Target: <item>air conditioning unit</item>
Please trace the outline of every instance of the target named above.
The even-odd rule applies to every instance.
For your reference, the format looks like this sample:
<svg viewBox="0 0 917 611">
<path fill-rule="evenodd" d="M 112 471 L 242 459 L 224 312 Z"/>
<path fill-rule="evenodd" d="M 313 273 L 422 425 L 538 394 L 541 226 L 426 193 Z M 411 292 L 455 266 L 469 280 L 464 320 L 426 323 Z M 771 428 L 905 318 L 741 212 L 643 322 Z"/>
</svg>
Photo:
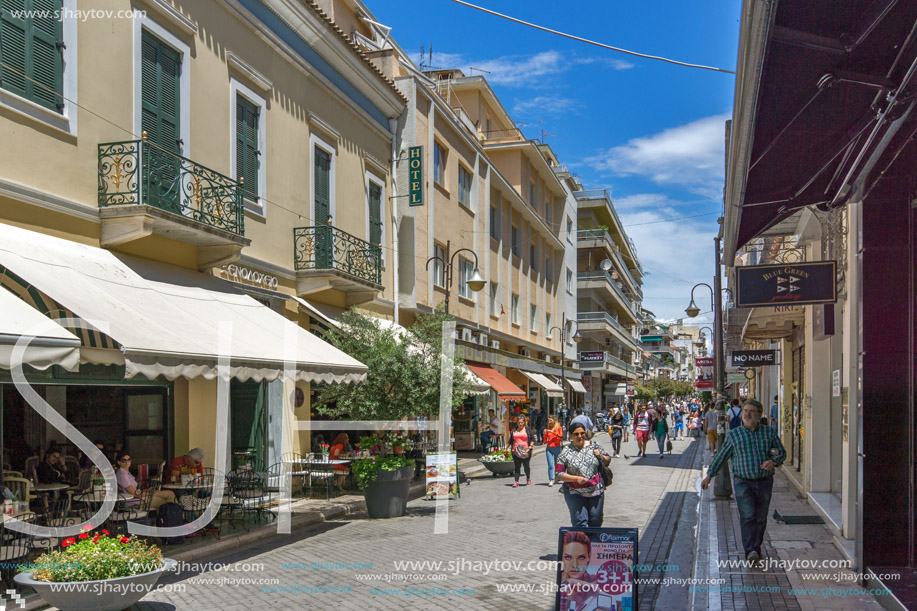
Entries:
<svg viewBox="0 0 917 611">
<path fill-rule="evenodd" d="M 490 347 L 494 349 L 500 349 L 500 341 L 493 340 L 495 341 L 490 341 Z"/>
<path fill-rule="evenodd" d="M 468 342 L 473 342 L 473 334 L 470 328 L 463 328 L 461 332 L 462 334 L 462 340 Z"/>
<path fill-rule="evenodd" d="M 525 348 L 521 348 L 519 351 L 520 356 L 528 357 L 532 356 L 530 350 Z"/>
<path fill-rule="evenodd" d="M 549 363 L 552 363 L 552 356 L 549 354 L 544 354 L 543 356 L 545 361 Z"/>
<path fill-rule="evenodd" d="M 481 333 L 477 335 L 477 343 L 482 346 L 486 346 L 489 344 L 488 340 L 488 336 L 485 334 Z"/>
</svg>

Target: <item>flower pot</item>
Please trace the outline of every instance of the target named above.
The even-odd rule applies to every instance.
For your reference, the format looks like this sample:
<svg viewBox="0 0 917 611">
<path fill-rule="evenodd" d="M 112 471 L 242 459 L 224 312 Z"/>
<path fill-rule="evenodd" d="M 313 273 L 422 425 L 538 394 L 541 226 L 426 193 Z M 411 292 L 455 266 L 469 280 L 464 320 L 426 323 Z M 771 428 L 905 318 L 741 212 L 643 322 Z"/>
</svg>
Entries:
<svg viewBox="0 0 917 611">
<path fill-rule="evenodd" d="M 409 465 L 394 471 L 379 470 L 375 481 L 367 486 L 364 490 L 364 497 L 367 508 L 369 518 L 384 518 L 399 517 L 404 515 L 409 494 L 411 480 L 414 473 L 414 467 Z"/>
<path fill-rule="evenodd" d="M 399 455 L 403 454 L 404 449 L 403 446 L 393 446 L 393 454 L 395 455 Z"/>
<path fill-rule="evenodd" d="M 514 463 L 511 461 L 485 461 L 478 459 L 478 461 L 482 464 L 492 473 L 493 477 L 496 477 L 500 475 L 511 475 L 514 471 Z"/>
<path fill-rule="evenodd" d="M 118 611 L 130 607 L 146 595 L 156 584 L 165 572 L 173 570 L 177 562 L 171 559 L 163 559 L 163 567 L 155 571 L 132 576 L 112 579 L 81 582 L 53 583 L 33 580 L 30 572 L 17 574 L 14 579 L 19 585 L 32 587 L 45 603 L 62 611 Z"/>
</svg>

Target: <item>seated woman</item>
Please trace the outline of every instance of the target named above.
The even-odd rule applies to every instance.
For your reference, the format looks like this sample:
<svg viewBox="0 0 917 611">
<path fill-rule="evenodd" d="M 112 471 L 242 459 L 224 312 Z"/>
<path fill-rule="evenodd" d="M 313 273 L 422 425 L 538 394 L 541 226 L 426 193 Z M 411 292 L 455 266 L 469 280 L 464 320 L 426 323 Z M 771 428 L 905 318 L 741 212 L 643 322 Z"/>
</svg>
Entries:
<svg viewBox="0 0 917 611">
<path fill-rule="evenodd" d="M 122 451 L 118 453 L 116 463 L 116 476 L 120 493 L 126 494 L 137 498 L 124 501 L 125 506 L 137 505 L 140 502 L 141 492 L 138 488 L 137 481 L 129 470 L 132 460 L 128 452 Z M 176 502 L 175 496 L 173 492 L 169 490 L 160 490 L 154 492 L 151 500 L 150 509 L 155 511 L 163 504 Z"/>
<path fill-rule="evenodd" d="M 45 452 L 44 460 L 36 466 L 36 476 L 39 484 L 50 484 L 67 483 L 67 479 L 68 475 L 66 466 L 61 457 L 60 451 L 53 448 Z"/>
<path fill-rule="evenodd" d="M 340 433 L 334 440 L 330 448 L 330 460 L 337 460 L 344 451 L 346 446 L 348 445 L 349 437 L 346 433 Z M 339 492 L 343 492 L 343 483 L 349 471 L 348 467 L 341 465 L 334 465 L 334 469 L 337 473 L 335 480 L 335 485 Z"/>
</svg>

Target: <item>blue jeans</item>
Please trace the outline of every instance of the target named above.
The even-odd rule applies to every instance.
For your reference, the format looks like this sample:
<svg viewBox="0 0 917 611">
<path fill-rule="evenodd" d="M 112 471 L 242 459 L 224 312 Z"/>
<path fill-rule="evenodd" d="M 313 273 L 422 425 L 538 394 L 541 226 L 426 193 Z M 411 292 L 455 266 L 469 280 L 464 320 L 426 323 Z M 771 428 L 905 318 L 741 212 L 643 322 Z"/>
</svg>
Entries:
<svg viewBox="0 0 917 611">
<path fill-rule="evenodd" d="M 486 453 L 488 452 L 492 435 L 492 431 L 485 431 L 480 434 L 480 438 L 482 443 L 482 450 Z"/>
<path fill-rule="evenodd" d="M 558 446 L 556 447 L 547 447 L 546 452 L 549 475 L 549 480 L 554 481 L 556 476 L 555 472 L 557 459 L 563 446 Z"/>
<path fill-rule="evenodd" d="M 655 437 L 658 445 L 660 455 L 663 455 L 665 450 L 667 437 L 666 433 L 655 433 Z"/>
<path fill-rule="evenodd" d="M 571 521 L 573 527 L 601 527 L 603 522 L 604 496 L 604 492 L 594 497 L 585 497 L 571 493 L 565 484 L 563 491 L 570 515 Z"/>
<path fill-rule="evenodd" d="M 740 519 L 742 541 L 746 556 L 753 551 L 760 554 L 765 532 L 773 485 L 773 477 L 769 476 L 761 479 L 750 480 L 737 477 L 733 477 L 733 487 Z"/>
</svg>

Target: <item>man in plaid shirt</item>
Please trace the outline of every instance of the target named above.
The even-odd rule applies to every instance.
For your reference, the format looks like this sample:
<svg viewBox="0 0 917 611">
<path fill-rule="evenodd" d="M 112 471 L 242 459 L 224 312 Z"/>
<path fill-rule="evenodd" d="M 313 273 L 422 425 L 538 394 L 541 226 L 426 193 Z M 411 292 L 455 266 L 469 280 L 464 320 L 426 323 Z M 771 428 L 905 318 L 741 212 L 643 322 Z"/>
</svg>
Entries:
<svg viewBox="0 0 917 611">
<path fill-rule="evenodd" d="M 722 447 L 713 458 L 708 468 L 708 474 L 702 482 L 702 488 L 706 490 L 711 480 L 727 461 L 732 458 L 733 487 L 740 517 L 742 538 L 747 560 L 757 564 L 761 559 L 761 551 L 767 520 L 773 485 L 774 468 L 782 465 L 786 458 L 786 452 L 775 430 L 768 426 L 759 426 L 764 409 L 761 403 L 753 399 L 747 399 L 742 407 L 742 426 L 729 431 Z"/>
</svg>

